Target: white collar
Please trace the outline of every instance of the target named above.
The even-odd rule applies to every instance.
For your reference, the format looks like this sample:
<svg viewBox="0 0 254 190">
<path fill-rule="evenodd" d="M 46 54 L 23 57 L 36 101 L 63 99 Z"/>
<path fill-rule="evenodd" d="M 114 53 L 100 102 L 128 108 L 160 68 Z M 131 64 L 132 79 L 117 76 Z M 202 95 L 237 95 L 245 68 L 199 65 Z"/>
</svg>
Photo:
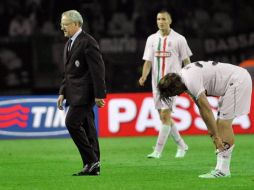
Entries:
<svg viewBox="0 0 254 190">
<path fill-rule="evenodd" d="M 73 43 L 77 37 L 82 31 L 81 27 L 70 39 L 72 40 L 72 45 Z"/>
</svg>

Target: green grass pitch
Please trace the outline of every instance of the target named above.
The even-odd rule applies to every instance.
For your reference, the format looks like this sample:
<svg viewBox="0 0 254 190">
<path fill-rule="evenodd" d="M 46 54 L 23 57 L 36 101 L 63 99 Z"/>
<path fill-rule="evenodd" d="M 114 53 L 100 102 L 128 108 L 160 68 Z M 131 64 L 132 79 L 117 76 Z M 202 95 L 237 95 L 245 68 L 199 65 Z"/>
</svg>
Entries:
<svg viewBox="0 0 254 190">
<path fill-rule="evenodd" d="M 101 152 L 101 176 L 72 177 L 72 173 L 78 172 L 82 166 L 80 157 L 71 139 L 54 139 L 20 140 L 0 140 L 0 190 L 7 190 L 93 190 L 165 190 L 167 189 L 178 190 L 243 190 L 254 189 L 254 135 L 236 135 L 236 146 L 234 150 L 231 165 L 232 178 L 208 179 L 199 179 L 197 175 L 207 172 L 215 166 L 215 158 L 213 146 L 208 136 L 183 136 L 189 146 L 189 151 L 184 159 L 174 159 L 176 147 L 170 138 L 161 158 L 156 160 L 146 158 L 146 155 L 152 151 L 152 147 L 155 143 L 156 137 L 103 138 L 100 138 Z"/>
</svg>

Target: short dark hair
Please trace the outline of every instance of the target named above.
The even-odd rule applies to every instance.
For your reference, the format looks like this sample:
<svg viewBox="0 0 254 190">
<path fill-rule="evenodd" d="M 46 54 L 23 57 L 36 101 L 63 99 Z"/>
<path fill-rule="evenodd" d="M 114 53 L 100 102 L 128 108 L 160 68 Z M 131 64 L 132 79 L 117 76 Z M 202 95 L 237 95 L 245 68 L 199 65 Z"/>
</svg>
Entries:
<svg viewBox="0 0 254 190">
<path fill-rule="evenodd" d="M 161 10 L 156 14 L 164 14 L 164 13 L 168 15 L 169 20 L 172 20 L 172 16 L 171 15 L 167 10 L 163 9 Z"/>
<path fill-rule="evenodd" d="M 174 96 L 179 95 L 185 91 L 186 89 L 185 85 L 184 85 L 180 76 L 176 73 L 170 73 L 166 75 L 159 81 L 157 87 L 160 93 L 160 99 L 165 102 L 167 102 L 170 98 Z"/>
</svg>

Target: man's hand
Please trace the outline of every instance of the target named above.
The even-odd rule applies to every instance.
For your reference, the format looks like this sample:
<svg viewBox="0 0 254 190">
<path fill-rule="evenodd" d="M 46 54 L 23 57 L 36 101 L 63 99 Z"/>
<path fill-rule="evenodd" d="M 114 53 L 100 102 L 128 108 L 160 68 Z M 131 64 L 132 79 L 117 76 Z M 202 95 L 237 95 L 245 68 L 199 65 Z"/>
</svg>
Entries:
<svg viewBox="0 0 254 190">
<path fill-rule="evenodd" d="M 95 98 L 95 102 L 98 107 L 101 108 L 105 106 L 105 101 L 103 99 Z"/>
<path fill-rule="evenodd" d="M 224 146 L 220 137 L 212 137 L 213 141 L 213 142 L 218 150 L 220 152 L 224 150 Z"/>
<path fill-rule="evenodd" d="M 57 102 L 57 106 L 59 110 L 63 110 L 63 107 L 64 95 L 59 95 Z"/>
<path fill-rule="evenodd" d="M 146 82 L 146 77 L 141 76 L 139 80 L 139 82 L 140 86 L 144 86 L 145 80 Z"/>
</svg>

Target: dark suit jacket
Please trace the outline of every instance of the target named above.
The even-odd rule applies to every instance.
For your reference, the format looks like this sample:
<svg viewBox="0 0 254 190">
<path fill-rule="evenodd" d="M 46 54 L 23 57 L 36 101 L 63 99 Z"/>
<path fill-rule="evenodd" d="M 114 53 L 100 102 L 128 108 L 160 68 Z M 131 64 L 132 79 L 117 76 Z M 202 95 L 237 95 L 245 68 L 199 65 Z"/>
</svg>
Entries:
<svg viewBox="0 0 254 190">
<path fill-rule="evenodd" d="M 68 103 L 72 106 L 82 105 L 89 104 L 93 103 L 95 98 L 101 98 L 101 99 L 106 97 L 105 72 L 105 67 L 99 47 L 96 41 L 93 37 L 86 33 L 82 31 L 77 37 L 74 42 L 71 49 L 67 57 L 67 45 L 65 45 L 64 52 L 64 77 L 60 89 L 58 93 L 64 95 Z"/>
</svg>

